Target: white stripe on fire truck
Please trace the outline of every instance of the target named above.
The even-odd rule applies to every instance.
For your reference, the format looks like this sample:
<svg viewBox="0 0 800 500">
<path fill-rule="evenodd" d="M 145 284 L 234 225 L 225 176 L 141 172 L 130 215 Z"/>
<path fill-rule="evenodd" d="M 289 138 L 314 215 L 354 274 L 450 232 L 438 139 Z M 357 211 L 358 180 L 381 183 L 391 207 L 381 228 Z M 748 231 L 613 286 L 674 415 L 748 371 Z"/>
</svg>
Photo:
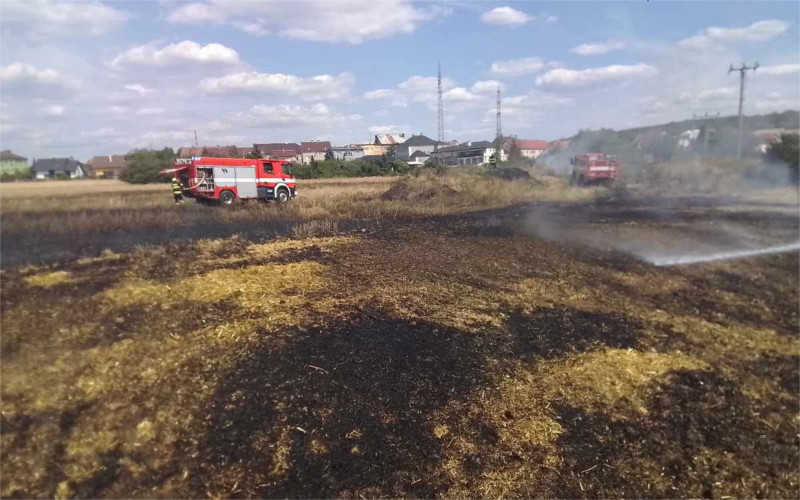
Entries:
<svg viewBox="0 0 800 500">
<path fill-rule="evenodd" d="M 294 179 L 266 178 L 250 179 L 241 179 L 237 180 L 236 178 L 214 178 L 215 182 L 229 182 L 233 183 L 240 182 L 257 182 L 266 183 L 264 182 L 273 183 L 293 183 L 297 181 Z"/>
<path fill-rule="evenodd" d="M 589 171 L 609 171 L 613 169 L 613 167 L 591 167 L 590 166 Z"/>
</svg>

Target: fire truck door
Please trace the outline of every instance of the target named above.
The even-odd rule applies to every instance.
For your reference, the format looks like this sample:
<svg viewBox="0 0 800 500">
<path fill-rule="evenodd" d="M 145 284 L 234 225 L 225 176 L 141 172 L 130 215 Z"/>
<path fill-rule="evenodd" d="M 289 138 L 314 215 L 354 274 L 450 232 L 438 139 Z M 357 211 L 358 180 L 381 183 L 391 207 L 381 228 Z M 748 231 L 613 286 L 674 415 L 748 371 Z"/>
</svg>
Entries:
<svg viewBox="0 0 800 500">
<path fill-rule="evenodd" d="M 255 167 L 239 167 L 235 169 L 236 174 L 237 191 L 240 198 L 257 198 L 256 171 Z"/>
</svg>

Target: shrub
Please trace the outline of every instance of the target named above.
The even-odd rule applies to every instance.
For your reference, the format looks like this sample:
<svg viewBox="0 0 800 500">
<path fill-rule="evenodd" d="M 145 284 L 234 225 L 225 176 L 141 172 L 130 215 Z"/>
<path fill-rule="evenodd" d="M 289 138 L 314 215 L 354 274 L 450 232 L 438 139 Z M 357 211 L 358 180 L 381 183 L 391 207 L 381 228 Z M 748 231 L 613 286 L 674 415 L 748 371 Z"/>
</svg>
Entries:
<svg viewBox="0 0 800 500">
<path fill-rule="evenodd" d="M 142 184 L 162 182 L 170 182 L 171 176 L 158 173 L 162 170 L 171 168 L 176 155 L 171 148 L 165 148 L 159 151 L 143 150 L 136 150 L 130 153 L 126 156 L 127 162 L 127 166 L 120 174 L 120 179 L 126 182 L 137 184 Z"/>
<path fill-rule="evenodd" d="M 784 163 L 790 170 L 793 182 L 797 182 L 800 177 L 800 135 L 796 134 L 781 134 L 781 140 L 770 144 L 766 152 L 766 157 L 770 162 L 779 163 Z"/>
</svg>

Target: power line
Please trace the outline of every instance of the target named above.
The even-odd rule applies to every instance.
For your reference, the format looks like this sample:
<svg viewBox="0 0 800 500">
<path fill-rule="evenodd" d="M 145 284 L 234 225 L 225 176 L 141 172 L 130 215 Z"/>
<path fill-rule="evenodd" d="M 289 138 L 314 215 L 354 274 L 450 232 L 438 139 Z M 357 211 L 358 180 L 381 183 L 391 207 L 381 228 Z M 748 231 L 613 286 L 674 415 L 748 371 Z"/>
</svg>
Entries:
<svg viewBox="0 0 800 500">
<path fill-rule="evenodd" d="M 735 68 L 731 64 L 729 69 L 728 74 L 735 71 L 740 71 L 740 85 L 739 108 L 738 140 L 737 145 L 737 158 L 741 158 L 741 149 L 743 129 L 743 111 L 744 93 L 745 75 L 747 71 L 755 71 L 759 66 L 757 61 L 754 66 L 748 67 L 744 62 L 739 68 Z"/>
<path fill-rule="evenodd" d="M 439 62 L 438 67 L 438 142 L 444 142 L 444 120 L 443 103 L 442 84 L 441 69 L 441 65 Z"/>
</svg>

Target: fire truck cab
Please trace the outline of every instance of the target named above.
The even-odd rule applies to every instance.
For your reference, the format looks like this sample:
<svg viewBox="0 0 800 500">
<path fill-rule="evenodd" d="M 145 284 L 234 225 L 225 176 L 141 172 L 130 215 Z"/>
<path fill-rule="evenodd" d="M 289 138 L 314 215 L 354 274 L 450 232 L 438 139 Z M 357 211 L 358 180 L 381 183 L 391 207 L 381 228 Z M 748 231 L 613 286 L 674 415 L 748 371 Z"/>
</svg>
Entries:
<svg viewBox="0 0 800 500">
<path fill-rule="evenodd" d="M 576 155 L 570 159 L 570 163 L 573 167 L 571 181 L 579 185 L 594 183 L 611 182 L 617 178 L 618 161 L 616 156 L 608 155 L 601 153 L 583 153 Z"/>
<path fill-rule="evenodd" d="M 223 158 L 209 157 L 194 157 L 183 159 L 175 159 L 174 168 L 167 171 L 179 179 L 184 188 L 184 195 L 202 201 L 216 201 L 223 205 L 230 205 L 241 199 L 249 199 L 274 200 L 280 203 L 285 203 L 297 196 L 296 181 L 291 172 L 291 163 L 285 160 L 269 159 Z"/>
</svg>

